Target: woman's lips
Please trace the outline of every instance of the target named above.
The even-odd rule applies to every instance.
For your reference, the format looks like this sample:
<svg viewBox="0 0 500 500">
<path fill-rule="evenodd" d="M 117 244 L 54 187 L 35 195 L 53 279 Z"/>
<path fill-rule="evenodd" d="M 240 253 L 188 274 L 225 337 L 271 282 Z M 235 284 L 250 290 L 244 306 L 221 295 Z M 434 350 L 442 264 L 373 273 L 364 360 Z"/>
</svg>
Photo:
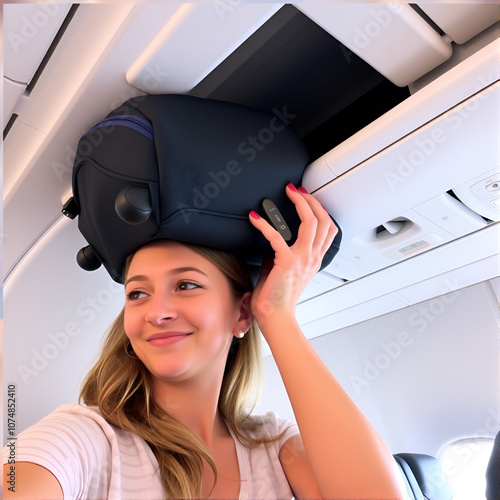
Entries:
<svg viewBox="0 0 500 500">
<path fill-rule="evenodd" d="M 184 332 L 170 331 L 168 332 L 161 332 L 151 335 L 147 340 L 151 345 L 159 347 L 173 344 L 183 340 L 187 338 L 192 332 Z"/>
</svg>

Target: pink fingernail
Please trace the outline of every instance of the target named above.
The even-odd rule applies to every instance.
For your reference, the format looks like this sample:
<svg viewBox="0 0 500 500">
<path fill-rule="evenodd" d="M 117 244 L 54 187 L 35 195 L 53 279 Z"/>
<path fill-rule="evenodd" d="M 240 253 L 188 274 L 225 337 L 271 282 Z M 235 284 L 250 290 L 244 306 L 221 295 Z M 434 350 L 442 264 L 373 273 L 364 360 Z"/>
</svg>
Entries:
<svg viewBox="0 0 500 500">
<path fill-rule="evenodd" d="M 260 219 L 260 217 L 256 212 L 252 210 L 250 213 L 250 216 L 255 219 Z"/>
<path fill-rule="evenodd" d="M 303 187 L 301 185 L 298 189 L 298 191 L 304 194 L 309 194 L 307 190 Z"/>
<path fill-rule="evenodd" d="M 297 190 L 293 184 L 291 183 L 290 183 L 286 186 L 290 189 L 295 192 L 297 192 Z"/>
</svg>

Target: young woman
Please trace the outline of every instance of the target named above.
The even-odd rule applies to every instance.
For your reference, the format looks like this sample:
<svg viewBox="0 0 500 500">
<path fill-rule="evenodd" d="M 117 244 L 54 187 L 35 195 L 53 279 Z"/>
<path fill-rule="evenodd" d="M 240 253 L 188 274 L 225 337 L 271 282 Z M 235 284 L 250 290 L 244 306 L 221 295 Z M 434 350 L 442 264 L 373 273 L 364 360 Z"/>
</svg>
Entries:
<svg viewBox="0 0 500 500">
<path fill-rule="evenodd" d="M 128 258 L 125 283 L 126 305 L 108 334 L 100 358 L 83 384 L 82 399 L 86 406 L 65 405 L 19 436 L 15 496 L 4 486 L 5 498 L 140 498 L 144 500 L 164 498 L 259 498 L 404 499 L 401 477 L 390 452 L 311 347 L 295 320 L 295 307 L 304 288 L 317 270 L 337 231 L 321 204 L 303 189 L 288 185 L 287 192 L 302 221 L 296 243 L 289 247 L 282 237 L 254 211 L 249 214 L 250 221 L 267 238 L 275 252 L 275 259 L 265 263 L 254 291 L 249 273 L 236 258 L 223 253 L 167 240 L 153 241 Z M 259 358 L 259 330 L 269 344 L 292 405 L 297 425 L 286 422 L 271 413 L 261 417 L 250 416 L 246 397 L 255 376 Z"/>
</svg>

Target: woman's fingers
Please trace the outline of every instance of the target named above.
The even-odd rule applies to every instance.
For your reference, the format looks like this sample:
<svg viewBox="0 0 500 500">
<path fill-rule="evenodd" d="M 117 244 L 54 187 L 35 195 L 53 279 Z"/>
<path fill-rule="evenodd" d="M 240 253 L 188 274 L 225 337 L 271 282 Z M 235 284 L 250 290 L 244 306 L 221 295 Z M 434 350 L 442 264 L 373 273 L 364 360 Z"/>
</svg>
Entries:
<svg viewBox="0 0 500 500">
<path fill-rule="evenodd" d="M 313 248 L 318 248 L 323 255 L 331 245 L 338 231 L 337 227 L 326 210 L 317 199 L 308 193 L 302 186 L 299 191 L 306 200 L 318 221 L 318 226 L 316 231 L 315 240 L 313 243 Z"/>
<path fill-rule="evenodd" d="M 251 222 L 263 235 L 269 242 L 271 246 L 275 252 L 282 251 L 288 248 L 288 246 L 286 242 L 278 231 L 273 227 L 267 221 L 254 211 L 250 211 L 249 218 Z"/>
<path fill-rule="evenodd" d="M 324 255 L 332 243 L 335 236 L 338 230 L 330 217 L 318 200 L 311 195 L 303 188 L 296 189 L 292 184 L 287 184 L 286 191 L 288 196 L 295 206 L 301 222 L 299 227 L 297 240 L 290 248 L 281 235 L 274 227 L 261 217 L 253 210 L 249 216 L 250 220 L 255 227 L 261 231 L 264 236 L 269 242 L 276 253 L 281 252 L 305 253 L 314 261 L 320 264 Z"/>
<path fill-rule="evenodd" d="M 312 252 L 321 256 L 321 259 L 332 243 L 338 230 L 328 213 L 318 200 L 301 187 L 297 190 L 291 189 L 289 184 L 287 191 L 288 196 L 295 204 L 299 217 L 302 222 L 299 231 L 297 242 L 298 245 L 304 245 Z"/>
<path fill-rule="evenodd" d="M 297 240 L 294 246 L 299 249 L 303 248 L 307 251 L 311 250 L 316 235 L 318 220 L 308 203 L 303 194 L 300 193 L 291 183 L 287 185 L 286 190 L 287 195 L 294 204 L 301 223 L 299 227 Z"/>
<path fill-rule="evenodd" d="M 299 227 L 297 239 L 293 245 L 289 246 L 280 233 L 268 222 L 253 211 L 248 215 L 253 226 L 261 232 L 271 245 L 275 253 L 274 258 L 270 258 L 268 262 L 263 263 L 260 276 L 252 298 L 254 315 L 261 319 L 267 317 L 269 312 L 279 309 L 288 312 L 293 311 L 301 294 L 314 274 L 319 270 L 324 256 L 335 236 L 337 229 L 328 214 L 318 201 L 304 190 L 297 190 L 293 185 L 288 185 L 286 189 L 287 194 L 295 206 L 301 222 Z"/>
</svg>

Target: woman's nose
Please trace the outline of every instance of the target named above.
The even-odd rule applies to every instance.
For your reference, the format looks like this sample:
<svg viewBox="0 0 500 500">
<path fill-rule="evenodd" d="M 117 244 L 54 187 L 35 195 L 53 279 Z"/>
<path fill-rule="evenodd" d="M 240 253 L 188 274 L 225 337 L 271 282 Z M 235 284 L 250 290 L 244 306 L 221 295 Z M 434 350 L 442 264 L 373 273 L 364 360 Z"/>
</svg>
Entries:
<svg viewBox="0 0 500 500">
<path fill-rule="evenodd" d="M 171 321 L 177 317 L 177 312 L 173 300 L 168 300 L 166 296 L 160 295 L 154 295 L 149 303 L 149 307 L 146 313 L 146 321 L 158 326 L 167 321 Z"/>
</svg>

